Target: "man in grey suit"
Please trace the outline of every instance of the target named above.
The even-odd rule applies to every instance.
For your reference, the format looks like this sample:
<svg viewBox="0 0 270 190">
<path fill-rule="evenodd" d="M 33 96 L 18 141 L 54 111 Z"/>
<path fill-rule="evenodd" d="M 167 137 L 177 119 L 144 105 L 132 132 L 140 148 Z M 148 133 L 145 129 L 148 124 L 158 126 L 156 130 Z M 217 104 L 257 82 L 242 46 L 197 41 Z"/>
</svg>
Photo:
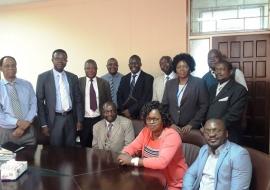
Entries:
<svg viewBox="0 0 270 190">
<path fill-rule="evenodd" d="M 83 119 L 82 114 L 82 109 L 81 96 L 79 91 L 78 78 L 77 76 L 71 73 L 64 70 L 67 62 L 67 53 L 61 49 L 56 49 L 52 54 L 52 60 L 54 67 L 52 70 L 47 71 L 43 73 L 38 76 L 36 92 L 37 97 L 38 109 L 38 115 L 42 128 L 42 133 L 45 135 L 50 137 L 50 144 L 56 146 L 75 146 L 76 130 L 79 130 L 81 128 Z"/>
<path fill-rule="evenodd" d="M 89 58 L 85 63 L 84 68 L 86 76 L 79 79 L 79 86 L 82 98 L 83 104 L 83 112 L 84 116 L 83 127 L 80 133 L 80 140 L 82 147 L 92 147 L 93 129 L 93 125 L 101 120 L 101 109 L 103 104 L 107 101 L 111 101 L 111 95 L 109 83 L 107 81 L 96 76 L 97 70 L 97 65 L 95 61 Z"/>
<path fill-rule="evenodd" d="M 252 167 L 250 157 L 248 151 L 240 146 L 227 140 L 228 136 L 228 132 L 223 121 L 219 119 L 209 119 L 206 123 L 203 129 L 203 133 L 205 138 L 207 142 L 207 145 L 204 145 L 200 150 L 198 156 L 194 162 L 187 171 L 184 177 L 183 186 L 183 190 L 245 190 L 249 189 L 252 173 Z"/>
<path fill-rule="evenodd" d="M 123 148 L 125 146 L 129 144 L 133 141 L 134 137 L 134 131 L 131 120 L 128 119 L 124 117 L 117 115 L 117 111 L 116 106 L 113 102 L 107 102 L 103 105 L 102 114 L 102 115 L 104 119 L 95 124 L 93 128 L 93 138 L 92 147 L 95 148 L 109 150 L 116 152 L 120 152 Z"/>
</svg>

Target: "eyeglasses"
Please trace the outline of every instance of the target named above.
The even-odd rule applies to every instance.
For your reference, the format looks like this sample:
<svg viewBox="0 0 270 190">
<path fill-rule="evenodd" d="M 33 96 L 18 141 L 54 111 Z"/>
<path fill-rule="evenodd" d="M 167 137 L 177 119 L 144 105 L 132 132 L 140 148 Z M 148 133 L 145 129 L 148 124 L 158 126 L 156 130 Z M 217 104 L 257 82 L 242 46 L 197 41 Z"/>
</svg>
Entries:
<svg viewBox="0 0 270 190">
<path fill-rule="evenodd" d="M 156 123 L 161 119 L 159 118 L 153 118 L 147 117 L 146 120 L 147 123 Z"/>
</svg>

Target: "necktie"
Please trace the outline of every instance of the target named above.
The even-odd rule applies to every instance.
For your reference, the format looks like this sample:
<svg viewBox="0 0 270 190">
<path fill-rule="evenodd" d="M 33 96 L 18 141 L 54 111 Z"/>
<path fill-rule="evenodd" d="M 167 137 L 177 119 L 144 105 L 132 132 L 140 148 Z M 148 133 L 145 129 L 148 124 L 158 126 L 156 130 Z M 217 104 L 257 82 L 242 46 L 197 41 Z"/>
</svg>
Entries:
<svg viewBox="0 0 270 190">
<path fill-rule="evenodd" d="M 135 74 L 136 75 L 132 75 L 132 80 L 130 84 L 130 93 L 131 95 L 135 86 L 135 79 L 137 75 Z"/>
<path fill-rule="evenodd" d="M 59 84 L 60 96 L 62 108 L 63 111 L 67 111 L 69 108 L 69 99 L 65 83 L 63 73 L 59 75 Z"/>
<path fill-rule="evenodd" d="M 168 76 L 166 76 L 166 82 L 171 78 Z"/>
<path fill-rule="evenodd" d="M 89 92 L 90 96 L 90 109 L 94 111 L 97 109 L 97 104 L 96 95 L 93 85 L 93 79 L 90 79 L 90 94 Z"/>
<path fill-rule="evenodd" d="M 21 110 L 21 106 L 19 101 L 17 91 L 16 92 L 15 84 L 13 83 L 8 83 L 8 90 L 10 97 L 11 102 L 13 111 L 14 114 L 17 119 L 23 119 L 23 115 Z"/>
<path fill-rule="evenodd" d="M 111 133 L 113 125 L 114 124 L 110 123 L 108 125 L 107 134 L 107 138 L 110 138 L 111 137 Z"/>
<path fill-rule="evenodd" d="M 111 96 L 114 101 L 114 85 L 113 76 L 110 81 L 110 86 Z"/>
</svg>

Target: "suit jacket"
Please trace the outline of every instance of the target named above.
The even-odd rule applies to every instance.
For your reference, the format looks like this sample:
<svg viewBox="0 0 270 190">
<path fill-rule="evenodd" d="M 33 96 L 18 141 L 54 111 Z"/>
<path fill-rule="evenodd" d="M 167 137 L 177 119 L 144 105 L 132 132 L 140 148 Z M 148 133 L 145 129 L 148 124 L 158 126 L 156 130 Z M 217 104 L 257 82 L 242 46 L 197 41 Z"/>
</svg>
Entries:
<svg viewBox="0 0 270 190">
<path fill-rule="evenodd" d="M 38 77 L 36 89 L 37 100 L 38 110 L 38 115 L 41 125 L 42 126 L 46 125 L 51 128 L 53 125 L 55 116 L 56 98 L 56 90 L 53 72 L 53 70 L 49 70 L 39 75 Z M 65 71 L 69 85 L 71 101 L 72 103 L 72 110 L 75 122 L 80 121 L 81 123 L 83 119 L 82 114 L 82 109 L 81 96 L 79 91 L 78 82 L 78 77 L 75 75 L 69 72 Z"/>
<path fill-rule="evenodd" d="M 247 150 L 238 145 L 227 140 L 223 148 L 220 153 L 216 166 L 215 171 L 215 181 L 214 190 L 244 190 L 249 189 L 252 173 L 252 166 L 249 154 Z M 198 190 L 201 182 L 203 171 L 205 165 L 209 154 L 208 145 L 205 145 L 201 148 L 198 156 L 194 162 L 187 171 L 184 177 L 183 190 Z"/>
<path fill-rule="evenodd" d="M 126 109 L 128 109 L 130 114 L 134 118 L 138 118 L 142 107 L 144 104 L 151 101 L 153 92 L 153 77 L 145 72 L 141 71 L 141 72 L 136 82 L 132 95 L 137 101 L 131 104 L 127 107 L 123 106 L 129 97 L 130 91 L 130 85 L 131 73 L 128 74 L 122 77 L 118 90 L 117 95 L 118 108 L 120 112 Z"/>
<path fill-rule="evenodd" d="M 108 101 L 112 101 L 110 89 L 109 83 L 105 80 L 98 77 L 96 77 L 97 81 L 97 83 L 99 94 L 99 105 L 98 105 L 101 112 L 101 109 L 104 103 Z M 79 88 L 81 93 L 83 105 L 83 115 L 85 112 L 85 93 L 86 81 L 86 77 L 83 77 L 79 78 Z"/>
<path fill-rule="evenodd" d="M 177 78 L 168 81 L 166 84 L 164 93 L 162 103 L 169 106 L 169 112 L 171 116 L 174 123 L 180 127 L 184 127 L 185 125 L 190 124 L 194 128 L 200 128 L 201 124 L 204 122 L 209 103 L 209 98 L 207 88 L 203 80 L 199 78 L 190 75 L 188 81 L 187 85 L 185 89 L 181 100 L 180 107 L 178 106 L 177 93 L 179 85 L 179 79 Z"/>
<path fill-rule="evenodd" d="M 247 104 L 247 91 L 244 86 L 243 86 L 231 79 L 222 89 L 216 97 L 216 94 L 217 84 L 211 87 L 210 90 L 210 104 L 209 109 L 207 115 L 207 119 L 214 118 L 220 118 L 224 120 L 226 126 L 229 130 L 241 126 L 241 117 L 244 111 Z"/>
<path fill-rule="evenodd" d="M 153 101 L 157 101 L 162 102 L 163 95 L 164 93 L 165 85 L 165 81 L 166 79 L 164 78 L 164 74 L 159 76 L 155 78 L 154 77 L 153 88 L 153 95 L 152 99 Z M 174 72 L 174 77 L 175 79 L 176 75 Z"/>
<path fill-rule="evenodd" d="M 125 146 L 129 144 L 133 141 L 134 137 L 134 131 L 133 126 L 131 120 L 121 116 L 117 116 L 116 120 L 113 123 L 113 127 L 112 129 L 110 138 L 107 137 L 107 128 L 105 119 L 102 120 L 95 124 L 93 128 L 93 137 L 92 146 L 93 148 L 110 150 L 116 152 L 120 152 L 123 148 Z"/>
</svg>

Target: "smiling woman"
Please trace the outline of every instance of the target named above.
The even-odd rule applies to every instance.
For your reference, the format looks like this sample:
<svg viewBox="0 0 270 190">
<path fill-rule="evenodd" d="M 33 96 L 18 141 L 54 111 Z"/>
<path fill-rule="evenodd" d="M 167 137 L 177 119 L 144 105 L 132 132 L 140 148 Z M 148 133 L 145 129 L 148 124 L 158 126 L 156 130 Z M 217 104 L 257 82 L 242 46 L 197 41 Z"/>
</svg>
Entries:
<svg viewBox="0 0 270 190">
<path fill-rule="evenodd" d="M 144 120 L 145 126 L 136 139 L 122 150 L 122 154 L 119 155 L 118 160 L 120 165 L 125 165 L 140 166 L 153 169 L 158 169 L 163 171 L 166 178 L 167 184 L 169 190 L 177 189 L 181 189 L 182 187 L 183 176 L 187 168 L 185 160 L 182 149 L 182 142 L 180 137 L 177 132 L 173 129 L 169 127 L 170 123 L 168 112 L 166 107 L 162 104 L 157 101 L 153 101 L 148 103 L 142 108 L 141 115 Z M 143 157 L 132 157 L 139 153 Z"/>
</svg>

